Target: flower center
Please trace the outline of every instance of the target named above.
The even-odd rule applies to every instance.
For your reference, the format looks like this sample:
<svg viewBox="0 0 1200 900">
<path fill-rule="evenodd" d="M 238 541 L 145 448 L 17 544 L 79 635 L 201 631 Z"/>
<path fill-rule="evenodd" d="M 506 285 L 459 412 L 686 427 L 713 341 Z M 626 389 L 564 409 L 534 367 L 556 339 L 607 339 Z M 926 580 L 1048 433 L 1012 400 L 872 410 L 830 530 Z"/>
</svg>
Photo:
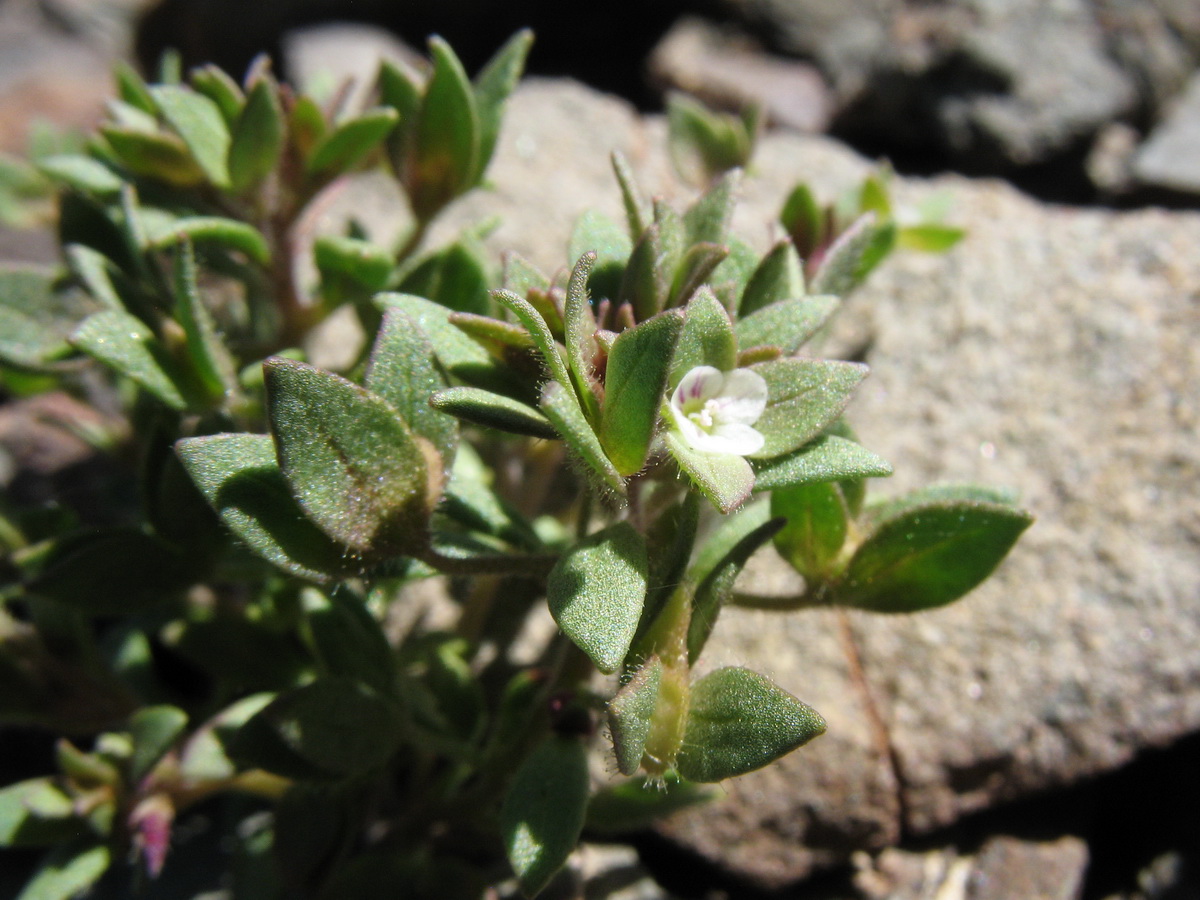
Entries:
<svg viewBox="0 0 1200 900">
<path fill-rule="evenodd" d="M 687 413 L 688 419 L 707 432 L 711 431 L 720 415 L 722 405 L 717 397 L 706 400 L 701 408 Z"/>
</svg>

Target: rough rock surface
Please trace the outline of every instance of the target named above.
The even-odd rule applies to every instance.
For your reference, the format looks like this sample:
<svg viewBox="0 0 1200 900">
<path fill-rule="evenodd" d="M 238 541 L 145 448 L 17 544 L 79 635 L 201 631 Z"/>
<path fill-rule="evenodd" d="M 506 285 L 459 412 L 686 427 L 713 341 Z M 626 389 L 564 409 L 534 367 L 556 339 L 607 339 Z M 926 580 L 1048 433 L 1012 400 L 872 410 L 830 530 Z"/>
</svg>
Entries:
<svg viewBox="0 0 1200 900">
<path fill-rule="evenodd" d="M 842 323 L 870 329 L 872 373 L 849 412 L 865 443 L 895 463 L 897 476 L 877 490 L 892 492 L 938 480 L 973 480 L 1016 487 L 1038 520 L 994 579 L 958 605 L 908 618 L 816 614 L 779 617 L 756 611 L 726 610 L 704 664 L 749 663 L 821 710 L 830 720 L 830 733 L 777 765 L 725 784 L 728 802 L 676 819 L 664 829 L 679 841 L 762 885 L 780 885 L 849 853 L 952 822 L 967 812 L 1119 766 L 1143 749 L 1200 729 L 1200 566 L 1200 517 L 1190 500 L 1199 471 L 1200 371 L 1200 216 L 1186 213 L 1082 211 L 1038 205 L 998 182 L 902 182 L 902 200 L 950 190 L 970 238 L 947 257 L 903 256 L 849 302 Z M 490 239 L 493 247 L 515 249 L 547 268 L 561 267 L 572 218 L 589 205 L 620 215 L 606 156 L 615 147 L 632 157 L 648 189 L 678 193 L 663 160 L 662 122 L 643 123 L 624 105 L 568 83 L 533 82 L 516 95 L 492 176 L 501 189 L 460 204 L 454 220 L 499 212 L 505 222 Z M 831 194 L 867 170 L 866 163 L 831 141 L 792 135 L 766 137 L 734 227 L 761 245 L 784 191 L 806 178 Z M 769 564 L 759 569 L 757 590 L 786 575 Z"/>
<path fill-rule="evenodd" d="M 1137 82 L 1109 53 L 1100 17 L 1088 0 L 986 2 L 978 0 L 931 4 L 909 0 L 850 0 L 835 4 L 813 0 L 725 0 L 727 5 L 774 40 L 779 49 L 816 60 L 831 82 L 841 110 L 839 131 L 873 143 L 947 155 L 954 166 L 977 172 L 1042 162 L 1084 144 L 1105 123 L 1132 112 L 1138 99 Z"/>
<path fill-rule="evenodd" d="M 1200 196 L 1200 70 L 1189 79 L 1187 87 L 1167 117 L 1150 135 L 1134 156 L 1132 164 L 1133 176 L 1143 186 L 1155 187 Z"/>
</svg>

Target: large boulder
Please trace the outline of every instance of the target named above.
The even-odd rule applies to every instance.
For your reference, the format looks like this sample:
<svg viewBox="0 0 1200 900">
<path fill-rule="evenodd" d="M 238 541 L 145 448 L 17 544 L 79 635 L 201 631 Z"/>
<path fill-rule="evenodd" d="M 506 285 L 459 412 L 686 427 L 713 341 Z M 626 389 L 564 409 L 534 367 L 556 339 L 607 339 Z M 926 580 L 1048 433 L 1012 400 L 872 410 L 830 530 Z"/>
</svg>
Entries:
<svg viewBox="0 0 1200 900">
<path fill-rule="evenodd" d="M 872 373 L 848 413 L 866 444 L 894 462 L 896 476 L 874 488 L 882 495 L 940 480 L 974 480 L 1018 488 L 1038 520 L 994 578 L 958 605 L 909 617 L 726 610 L 703 661 L 705 668 L 739 662 L 762 670 L 829 718 L 828 734 L 768 769 L 725 783 L 723 801 L 663 826 L 664 834 L 760 885 L 780 885 L 864 849 L 951 823 L 966 813 L 1114 769 L 1140 752 L 1200 729 L 1200 565 L 1200 520 L 1192 497 L 1200 470 L 1199 380 L 1200 215 L 1156 210 L 1127 213 L 1049 207 L 1030 200 L 1001 183 L 946 179 L 898 184 L 904 204 L 949 191 L 969 238 L 946 257 L 900 256 L 848 302 L 829 348 L 868 339 Z M 451 216 L 460 223 L 497 212 L 504 222 L 489 239 L 495 248 L 516 249 L 548 269 L 563 265 L 571 221 L 588 206 L 621 214 L 607 153 L 618 148 L 632 158 L 648 190 L 680 196 L 665 160 L 663 124 L 569 82 L 531 82 L 516 93 L 491 177 L 499 188 L 461 203 Z M 773 133 L 764 139 L 734 225 L 762 246 L 784 192 L 804 178 L 830 196 L 866 172 L 869 164 L 831 140 Z M 788 574 L 768 559 L 753 570 L 757 591 L 785 584 Z"/>
</svg>

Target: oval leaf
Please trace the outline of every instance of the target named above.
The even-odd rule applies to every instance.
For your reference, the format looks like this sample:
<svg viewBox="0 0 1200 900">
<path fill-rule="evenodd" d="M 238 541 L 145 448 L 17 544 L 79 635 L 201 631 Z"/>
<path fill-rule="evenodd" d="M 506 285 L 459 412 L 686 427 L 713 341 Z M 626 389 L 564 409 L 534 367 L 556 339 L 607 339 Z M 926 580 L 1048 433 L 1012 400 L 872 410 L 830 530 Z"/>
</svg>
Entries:
<svg viewBox="0 0 1200 900">
<path fill-rule="evenodd" d="M 813 438 L 838 417 L 849 401 L 852 393 L 868 372 L 866 365 L 830 360 L 780 359 L 751 367 L 767 382 L 769 392 L 766 410 L 755 425 L 765 438 L 765 445 L 753 455 L 757 458 L 771 458 L 797 449 Z"/>
<path fill-rule="evenodd" d="M 587 654 L 601 671 L 608 674 L 616 671 L 624 661 L 638 624 L 646 596 L 648 565 L 645 540 L 630 524 L 621 522 L 590 536 L 566 552 L 550 573 L 547 589 L 549 608 L 563 632 Z"/>
</svg>

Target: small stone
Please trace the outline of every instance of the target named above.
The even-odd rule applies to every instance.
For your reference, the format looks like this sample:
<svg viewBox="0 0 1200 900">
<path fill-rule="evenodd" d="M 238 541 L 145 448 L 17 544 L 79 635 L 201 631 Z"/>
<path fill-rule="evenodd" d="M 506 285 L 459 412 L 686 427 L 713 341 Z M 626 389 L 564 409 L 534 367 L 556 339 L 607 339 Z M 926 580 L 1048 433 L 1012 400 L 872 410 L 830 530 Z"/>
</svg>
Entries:
<svg viewBox="0 0 1200 900">
<path fill-rule="evenodd" d="M 1195 197 L 1200 194 L 1200 71 L 1190 79 L 1184 92 L 1165 119 L 1149 136 L 1133 159 L 1133 173 L 1139 184 L 1181 192 Z"/>
</svg>

